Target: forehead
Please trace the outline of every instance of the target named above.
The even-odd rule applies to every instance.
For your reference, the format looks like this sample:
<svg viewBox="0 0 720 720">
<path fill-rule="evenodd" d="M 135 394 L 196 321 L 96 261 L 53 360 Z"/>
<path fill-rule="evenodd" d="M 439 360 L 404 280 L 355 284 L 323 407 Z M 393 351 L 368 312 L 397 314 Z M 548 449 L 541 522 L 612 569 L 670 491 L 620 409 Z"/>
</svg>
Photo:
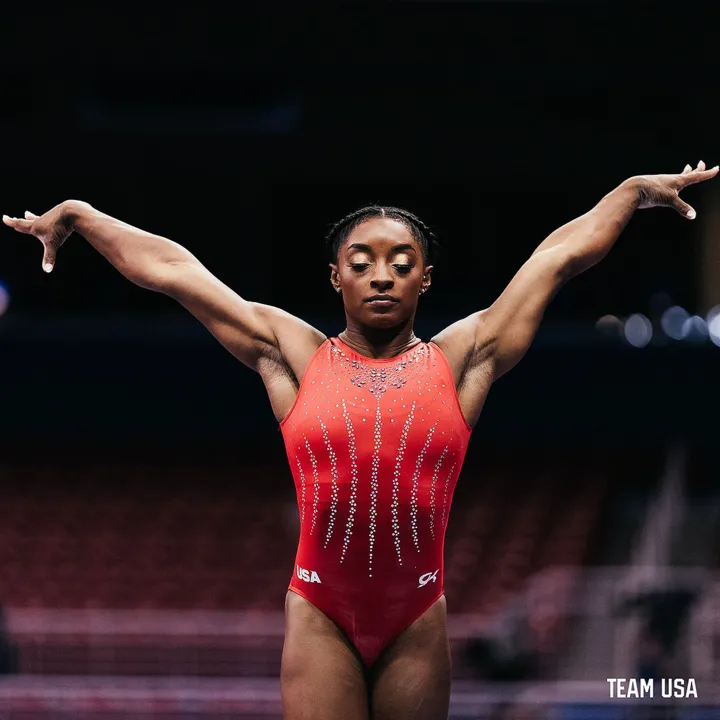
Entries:
<svg viewBox="0 0 720 720">
<path fill-rule="evenodd" d="M 344 244 L 345 249 L 353 244 L 358 243 L 369 246 L 378 252 L 391 249 L 397 244 L 410 244 L 420 252 L 420 245 L 406 225 L 399 221 L 389 218 L 372 218 L 355 227 L 349 235 Z"/>
</svg>

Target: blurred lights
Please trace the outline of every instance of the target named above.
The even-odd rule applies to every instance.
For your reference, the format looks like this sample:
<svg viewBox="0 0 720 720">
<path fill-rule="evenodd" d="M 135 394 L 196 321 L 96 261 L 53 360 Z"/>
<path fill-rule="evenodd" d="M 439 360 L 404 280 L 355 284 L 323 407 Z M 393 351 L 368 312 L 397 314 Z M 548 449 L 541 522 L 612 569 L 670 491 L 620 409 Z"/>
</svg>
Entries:
<svg viewBox="0 0 720 720">
<path fill-rule="evenodd" d="M 623 323 L 619 318 L 613 315 L 605 315 L 596 322 L 596 329 L 608 336 L 612 336 L 616 337 L 621 335 L 623 331 Z"/>
<path fill-rule="evenodd" d="M 683 325 L 683 337 L 689 340 L 698 341 L 704 341 L 708 335 L 708 327 L 706 321 L 702 318 L 696 315 L 695 315 L 688 318 Z"/>
<path fill-rule="evenodd" d="M 652 338 L 653 331 L 651 322 L 647 317 L 641 314 L 633 314 L 627 318 L 623 328 L 624 336 L 628 343 L 635 347 L 641 348 L 647 346 Z"/>
<path fill-rule="evenodd" d="M 720 306 L 716 306 L 709 311 L 707 318 L 707 327 L 711 341 L 716 345 L 720 346 Z"/>
<path fill-rule="evenodd" d="M 6 287 L 0 282 L 0 316 L 4 315 L 8 308 L 10 303 L 10 295 Z"/>
<path fill-rule="evenodd" d="M 706 318 L 696 315 L 690 315 L 683 307 L 671 304 L 668 296 L 655 295 L 652 299 L 655 306 L 652 318 L 658 318 L 654 321 L 641 313 L 635 313 L 624 319 L 611 314 L 603 316 L 597 320 L 595 326 L 598 331 L 607 336 L 621 338 L 634 347 L 643 348 L 651 344 L 662 346 L 667 338 L 692 344 L 705 344 L 709 338 L 715 346 L 720 346 L 720 304 L 709 310 Z M 656 312 L 665 304 L 664 312 Z"/>
<path fill-rule="evenodd" d="M 688 325 L 686 324 L 689 319 L 689 314 L 682 308 L 678 306 L 672 306 L 662 314 L 660 323 L 663 330 L 668 337 L 677 340 L 681 340 L 685 338 L 689 329 Z"/>
</svg>

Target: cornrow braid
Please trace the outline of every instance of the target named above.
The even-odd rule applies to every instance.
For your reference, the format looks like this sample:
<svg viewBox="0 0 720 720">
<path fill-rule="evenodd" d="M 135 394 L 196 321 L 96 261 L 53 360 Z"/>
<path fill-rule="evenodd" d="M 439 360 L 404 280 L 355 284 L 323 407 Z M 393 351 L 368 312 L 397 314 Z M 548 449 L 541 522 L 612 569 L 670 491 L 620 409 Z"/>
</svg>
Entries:
<svg viewBox="0 0 720 720">
<path fill-rule="evenodd" d="M 432 264 L 441 250 L 441 246 L 436 237 L 429 227 L 414 214 L 406 210 L 390 206 L 370 205 L 351 212 L 339 221 L 333 225 L 326 237 L 325 242 L 331 262 L 336 263 L 339 250 L 353 230 L 359 225 L 370 219 L 378 217 L 386 217 L 403 223 L 408 229 L 414 238 L 422 247 L 425 264 Z"/>
</svg>

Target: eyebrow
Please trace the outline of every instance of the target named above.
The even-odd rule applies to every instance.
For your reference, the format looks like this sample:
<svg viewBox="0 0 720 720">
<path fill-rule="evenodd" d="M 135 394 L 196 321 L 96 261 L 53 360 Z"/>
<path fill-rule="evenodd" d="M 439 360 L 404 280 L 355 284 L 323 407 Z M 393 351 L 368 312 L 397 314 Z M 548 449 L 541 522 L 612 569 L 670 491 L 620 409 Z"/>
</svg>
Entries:
<svg viewBox="0 0 720 720">
<path fill-rule="evenodd" d="M 416 248 L 410 244 L 400 244 L 392 248 L 390 252 L 395 253 L 406 251 L 411 251 L 416 252 Z M 348 246 L 348 250 L 355 249 L 372 253 L 373 252 L 372 247 L 366 244 L 358 243 L 354 243 Z"/>
</svg>

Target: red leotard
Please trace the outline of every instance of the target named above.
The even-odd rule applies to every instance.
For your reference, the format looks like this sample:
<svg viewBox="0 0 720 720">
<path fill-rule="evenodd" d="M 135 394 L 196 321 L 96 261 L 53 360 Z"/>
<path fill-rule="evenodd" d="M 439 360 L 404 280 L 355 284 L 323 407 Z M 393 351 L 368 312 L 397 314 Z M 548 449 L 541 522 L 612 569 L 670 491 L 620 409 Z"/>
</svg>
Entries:
<svg viewBox="0 0 720 720">
<path fill-rule="evenodd" d="M 297 492 L 301 526 L 295 569 L 289 589 L 306 598 L 340 627 L 359 653 L 365 665 L 370 668 L 382 651 L 442 595 L 444 536 L 454 488 L 464 459 L 471 431 L 461 411 L 449 365 L 439 346 L 424 342 L 393 358 L 373 359 L 360 355 L 337 338 L 328 338 L 310 360 L 291 411 L 280 424 Z"/>
</svg>

